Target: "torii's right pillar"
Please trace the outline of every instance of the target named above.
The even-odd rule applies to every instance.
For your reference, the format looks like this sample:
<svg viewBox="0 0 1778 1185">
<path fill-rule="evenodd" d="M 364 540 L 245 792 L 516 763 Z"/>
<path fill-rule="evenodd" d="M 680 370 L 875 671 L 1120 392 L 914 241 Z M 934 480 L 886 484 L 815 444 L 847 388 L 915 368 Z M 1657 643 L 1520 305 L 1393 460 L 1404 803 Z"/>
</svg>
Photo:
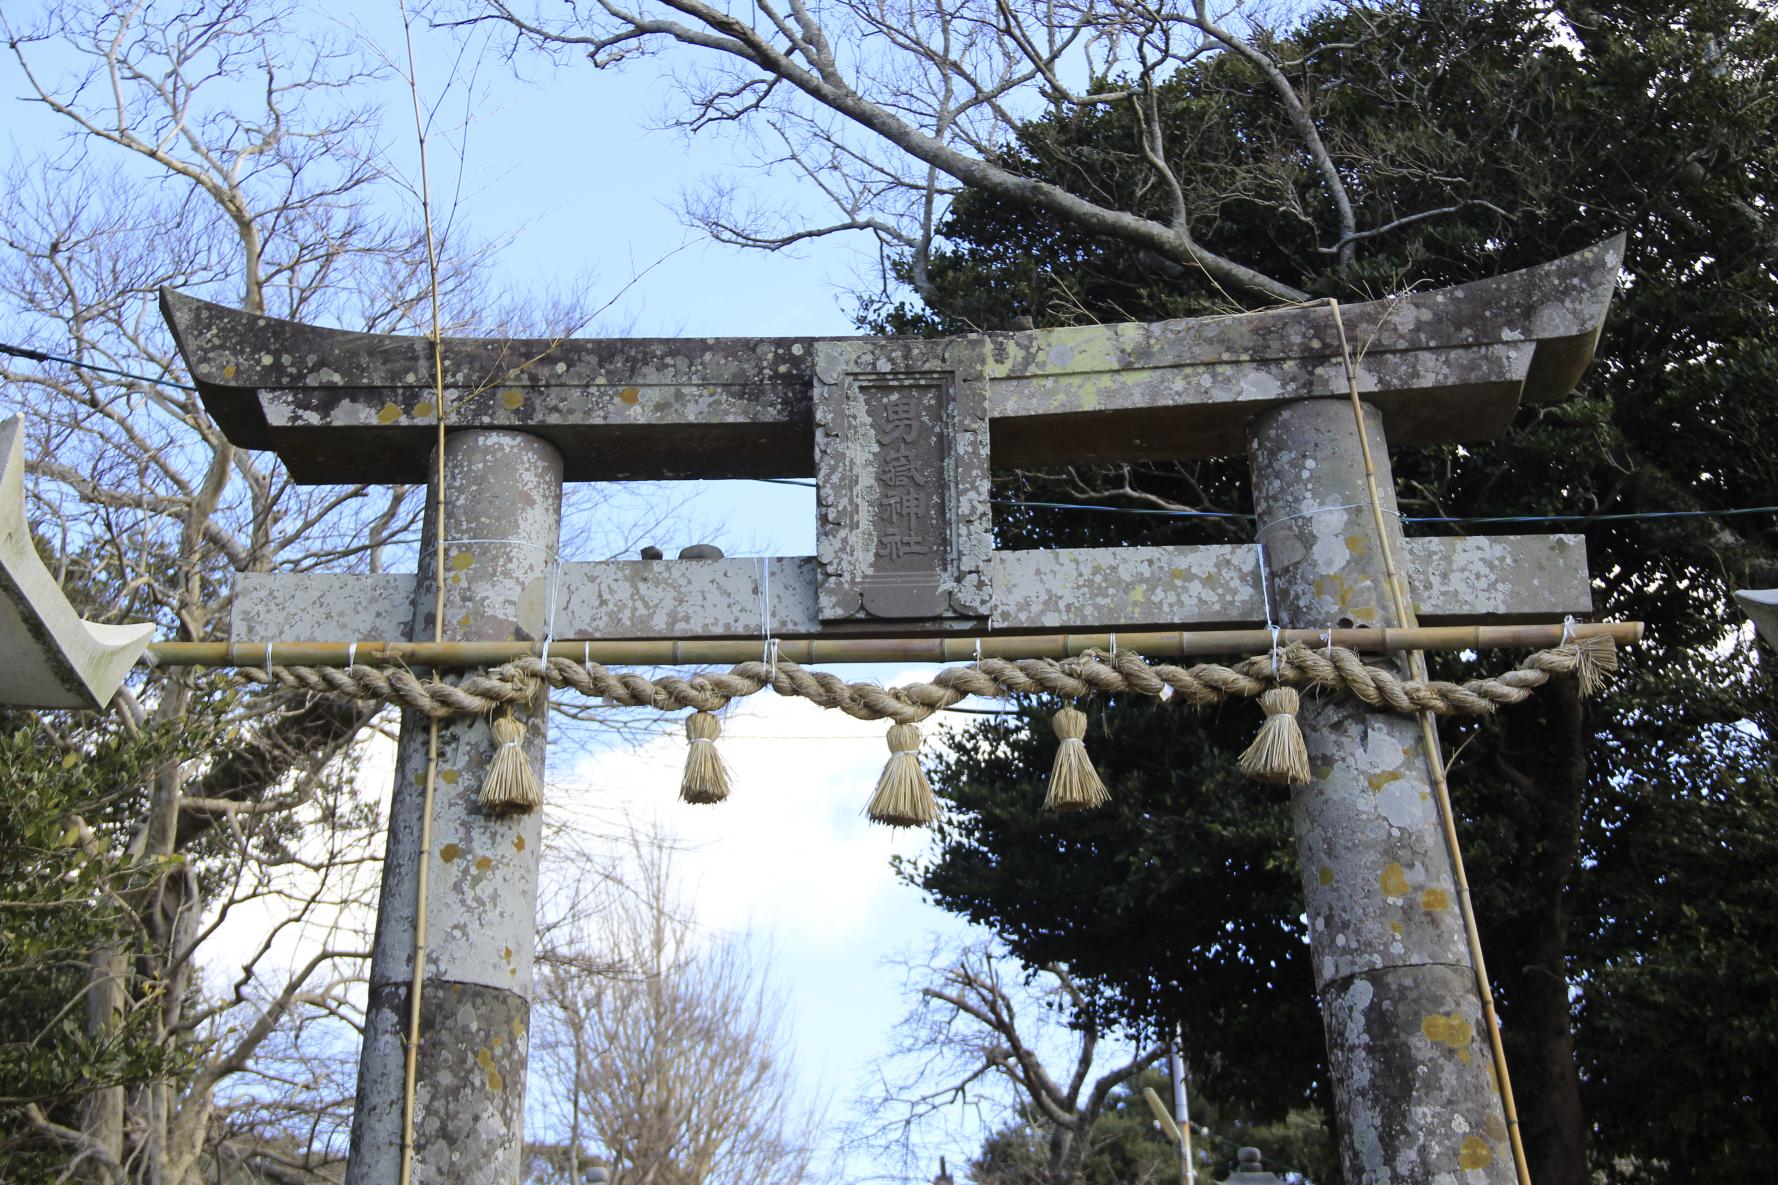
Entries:
<svg viewBox="0 0 1778 1185">
<path fill-rule="evenodd" d="M 1292 805 L 1315 977 L 1324 1023 L 1346 1181 L 1357 1185 L 1509 1185 L 1516 1176 L 1482 1016 L 1482 1006 L 1417 720 L 1368 708 L 1354 698 L 1305 695 L 1300 715 L 1312 780 L 1295 790 Z M 1355 411 L 1345 399 L 1311 399 L 1286 404 L 1255 418 L 1249 429 L 1255 507 L 1276 624 L 1291 628 L 1409 625 L 1395 619 L 1368 491 Z M 1382 417 L 1367 404 L 1364 418 L 1390 545 L 1399 558 L 1402 546 Z"/>
</svg>

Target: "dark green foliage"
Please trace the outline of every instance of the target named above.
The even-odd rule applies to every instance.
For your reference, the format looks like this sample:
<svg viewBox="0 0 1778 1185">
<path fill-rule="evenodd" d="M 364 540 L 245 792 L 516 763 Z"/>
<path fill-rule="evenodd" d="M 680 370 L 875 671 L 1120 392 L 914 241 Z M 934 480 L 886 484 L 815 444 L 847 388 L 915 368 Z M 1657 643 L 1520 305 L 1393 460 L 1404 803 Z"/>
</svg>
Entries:
<svg viewBox="0 0 1778 1185">
<path fill-rule="evenodd" d="M 1410 284 L 1441 287 L 1545 261 L 1627 229 L 1626 277 L 1592 368 L 1569 403 L 1525 410 L 1506 440 L 1394 454 L 1402 508 L 1419 516 L 1626 513 L 1778 505 L 1778 18 L 1750 4 L 1548 6 L 1451 1 L 1320 15 L 1276 42 L 1310 63 L 1294 70 L 1349 178 L 1364 226 L 1451 204 L 1461 209 L 1366 241 L 1344 270 L 1328 255 L 1321 189 L 1243 68 L 1222 61 L 1169 82 L 1170 148 L 1210 247 L 1313 292 L 1358 300 Z M 1460 824 L 1539 1185 L 1579 1185 L 1590 1166 L 1614 1180 L 1759 1180 L 1778 1153 L 1778 1016 L 1767 952 L 1778 948 L 1771 654 L 1754 650 L 1727 592 L 1778 583 L 1778 519 L 1759 516 L 1465 527 L 1477 531 L 1585 530 L 1601 616 L 1647 620 L 1651 634 L 1618 687 L 1593 706 L 1557 686 L 1486 724 L 1445 728 Z M 1285 808 L 1277 793 L 1240 783 L 1231 763 L 1258 720 L 1238 707 L 1210 715 L 1118 705 L 1095 712 L 1087 743 L 1115 798 L 1098 816 L 1045 820 L 1036 811 L 1053 741 L 1041 717 L 1029 731 L 987 724 L 936 772 L 954 813 L 927 861 L 905 871 L 941 904 L 998 929 L 1027 962 L 1066 959 L 1116 1013 L 1140 1028 L 1181 1020 L 1210 1090 L 1258 1118 L 1314 1098 L 1322 1070 Z M 905 332 L 1177 316 L 1229 310 L 1227 296 L 1116 244 L 1085 239 L 1046 216 L 968 194 L 952 210 L 931 307 L 872 310 L 880 327 Z M 1034 123 L 1008 152 L 1029 170 L 1151 212 L 1156 208 L 1124 114 L 1104 108 Z M 1240 459 L 1102 473 L 1005 476 L 1001 496 L 1118 502 L 1124 485 L 1187 507 L 1246 510 L 1245 463 Z M 1241 525 L 1016 508 L 997 521 L 1002 546 L 1246 539 Z M 1516 656 L 1483 655 L 1443 673 L 1507 667 Z"/>
<path fill-rule="evenodd" d="M 971 729 L 934 766 L 935 781 L 953 807 L 935 829 L 944 858 L 923 869 L 907 869 L 938 904 L 998 930 L 1030 966 L 1062 961 L 1095 990 L 1104 1009 L 1130 1023 L 1178 1017 L 1202 1087 L 1222 1100 L 1281 1108 L 1311 1095 L 1323 1044 L 1311 986 L 1298 960 L 1307 945 L 1294 916 L 1300 911 L 1286 790 L 1248 785 L 1225 757 L 1251 739 L 1255 716 L 1241 704 L 1201 716 L 1169 708 L 1136 698 L 1093 703 L 1087 746 L 1113 800 L 1097 811 L 1058 817 L 1037 810 L 1058 741 L 1040 714 L 1034 727 L 1012 716 Z M 1261 990 L 1296 999 L 1293 1007 L 1255 1008 L 1253 995 Z M 1290 1067 L 1289 1089 L 1280 1092 L 1279 1066 Z M 1237 1056 L 1243 1048 L 1267 1051 L 1259 1060 Z"/>
<path fill-rule="evenodd" d="M 1337 1157 L 1330 1132 L 1311 1111 L 1296 1110 L 1277 1122 L 1246 1125 L 1226 1117 L 1224 1109 L 1201 1095 L 1191 1100 L 1191 1117 L 1194 1129 L 1192 1159 L 1200 1182 L 1223 1176 L 1232 1168 L 1239 1146 L 1261 1147 L 1268 1167 L 1295 1182 L 1337 1180 Z M 1180 1152 L 1162 1136 L 1142 1095 L 1145 1088 L 1154 1090 L 1171 1112 L 1171 1085 L 1166 1073 L 1150 1070 L 1113 1090 L 1091 1131 L 1090 1146 L 1076 1179 L 1077 1185 L 1174 1185 L 1180 1180 Z M 1049 1129 L 1029 1117 L 1023 1122 L 992 1132 L 968 1167 L 968 1180 L 975 1185 L 1047 1185 Z"/>
<path fill-rule="evenodd" d="M 156 771 L 190 757 L 206 743 L 200 720 L 178 728 L 151 728 L 134 737 L 119 730 L 93 730 L 81 717 L 60 717 L 57 728 L 27 713 L 0 714 L 0 907 L 0 1089 L 0 1148 L 14 1180 L 31 1180 L 31 1153 L 9 1145 L 23 1136 L 23 1122 L 13 1109 L 34 1101 L 51 1120 L 78 1127 L 79 1102 L 94 1089 L 176 1075 L 185 1051 L 156 1043 L 148 1009 L 126 1008 L 109 1030 L 88 1029 L 86 1001 L 93 952 L 139 942 L 137 912 L 143 896 L 164 870 L 150 862 L 116 863 L 114 840 L 134 827 L 144 802 L 143 788 Z M 50 1179 L 64 1155 L 44 1162 Z"/>
</svg>

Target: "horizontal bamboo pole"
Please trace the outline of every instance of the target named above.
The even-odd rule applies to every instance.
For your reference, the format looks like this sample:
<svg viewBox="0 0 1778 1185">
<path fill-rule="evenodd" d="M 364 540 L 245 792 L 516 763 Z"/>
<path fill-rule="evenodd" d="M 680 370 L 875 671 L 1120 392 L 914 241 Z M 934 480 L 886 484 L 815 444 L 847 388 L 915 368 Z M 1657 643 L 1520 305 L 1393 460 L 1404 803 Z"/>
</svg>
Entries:
<svg viewBox="0 0 1778 1185">
<path fill-rule="evenodd" d="M 1152 631 L 905 638 L 824 637 L 777 640 L 777 655 L 802 665 L 859 663 L 972 661 L 978 656 L 1005 659 L 1060 658 L 1121 647 L 1155 659 L 1256 654 L 1270 650 L 1274 637 L 1266 628 L 1212 631 Z M 149 645 L 144 661 L 157 666 L 345 666 L 351 663 L 436 668 L 489 667 L 542 652 L 541 643 L 279 642 L 222 643 L 164 642 Z M 1279 642 L 1321 647 L 1329 644 L 1369 653 L 1479 649 L 1536 649 L 1559 645 L 1565 637 L 1563 624 L 1280 630 Z M 550 644 L 550 655 L 614 666 L 686 666 L 731 665 L 763 656 L 760 639 L 612 640 L 557 639 Z M 1604 635 L 1623 645 L 1641 640 L 1643 622 L 1573 624 L 1570 636 L 1575 639 Z"/>
</svg>

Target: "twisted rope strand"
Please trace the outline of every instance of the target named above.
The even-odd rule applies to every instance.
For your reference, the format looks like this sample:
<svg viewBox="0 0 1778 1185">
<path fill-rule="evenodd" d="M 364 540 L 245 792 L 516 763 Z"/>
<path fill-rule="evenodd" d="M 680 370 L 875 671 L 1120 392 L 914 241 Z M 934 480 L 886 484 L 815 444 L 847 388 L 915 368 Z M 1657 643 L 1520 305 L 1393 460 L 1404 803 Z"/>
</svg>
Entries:
<svg viewBox="0 0 1778 1185">
<path fill-rule="evenodd" d="M 1095 651 L 1064 659 L 983 660 L 939 671 L 931 681 L 888 688 L 874 683 L 854 682 L 780 658 L 774 666 L 758 661 L 741 662 L 727 671 L 693 676 L 665 675 L 653 678 L 562 658 L 525 657 L 459 680 L 423 679 L 402 668 L 277 666 L 238 668 L 238 680 L 389 703 L 437 718 L 480 713 L 531 701 L 545 685 L 630 706 L 711 712 L 769 687 L 781 696 L 798 697 L 862 720 L 916 723 L 971 696 L 1000 698 L 1031 693 L 1076 700 L 1096 693 L 1180 698 L 1196 707 L 1257 695 L 1278 684 L 1352 695 L 1369 706 L 1401 714 L 1482 715 L 1521 701 L 1553 674 L 1574 673 L 1581 659 L 1574 643 L 1533 653 L 1516 668 L 1495 676 L 1461 682 L 1405 679 L 1345 648 L 1311 649 L 1295 643 L 1279 654 L 1275 676 L 1272 655 L 1256 656 L 1233 665 L 1152 663 L 1127 649 L 1110 655 Z"/>
</svg>

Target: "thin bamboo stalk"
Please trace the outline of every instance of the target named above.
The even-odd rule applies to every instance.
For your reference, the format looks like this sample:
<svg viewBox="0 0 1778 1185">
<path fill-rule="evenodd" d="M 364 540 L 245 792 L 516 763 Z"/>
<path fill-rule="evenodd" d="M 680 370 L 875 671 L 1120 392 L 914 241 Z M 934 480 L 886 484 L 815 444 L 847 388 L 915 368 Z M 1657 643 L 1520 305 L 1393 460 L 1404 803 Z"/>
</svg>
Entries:
<svg viewBox="0 0 1778 1185">
<path fill-rule="evenodd" d="M 1433 714 L 1424 710 L 1417 715 L 1429 774 L 1433 787 L 1474 972 L 1518 1185 L 1532 1185 L 1518 1112 L 1457 831 L 1445 764 Z M 1405 583 L 1397 568 L 1383 513 L 1374 457 L 1368 439 L 1354 362 L 1337 299 L 1329 302 L 1341 345 L 1346 379 L 1364 465 L 1368 499 L 1385 569 L 1385 577 L 1397 619 L 1409 627 L 1417 624 Z M 1405 648 L 1411 676 L 1422 681 L 1428 678 L 1423 646 Z"/>
<path fill-rule="evenodd" d="M 803 665 L 898 662 L 958 662 L 977 658 L 1061 658 L 1118 647 L 1157 659 L 1242 655 L 1269 652 L 1274 638 L 1265 628 L 1210 631 L 1134 631 L 909 638 L 808 637 L 777 639 L 778 656 Z M 157 666 L 261 667 L 265 665 L 343 667 L 352 663 L 438 668 L 488 667 L 542 652 L 540 642 L 516 642 L 277 641 L 224 643 L 168 642 L 150 644 L 144 661 Z M 1562 644 L 1565 626 L 1557 624 L 1457 625 L 1403 628 L 1289 629 L 1280 631 L 1280 642 L 1320 648 L 1331 645 L 1366 653 L 1484 649 L 1540 649 Z M 732 664 L 762 657 L 762 644 L 756 639 L 710 639 L 552 640 L 550 655 L 614 666 L 678 666 Z M 1603 635 L 1624 646 L 1642 639 L 1642 622 L 1575 624 L 1568 635 L 1574 640 Z"/>
</svg>

